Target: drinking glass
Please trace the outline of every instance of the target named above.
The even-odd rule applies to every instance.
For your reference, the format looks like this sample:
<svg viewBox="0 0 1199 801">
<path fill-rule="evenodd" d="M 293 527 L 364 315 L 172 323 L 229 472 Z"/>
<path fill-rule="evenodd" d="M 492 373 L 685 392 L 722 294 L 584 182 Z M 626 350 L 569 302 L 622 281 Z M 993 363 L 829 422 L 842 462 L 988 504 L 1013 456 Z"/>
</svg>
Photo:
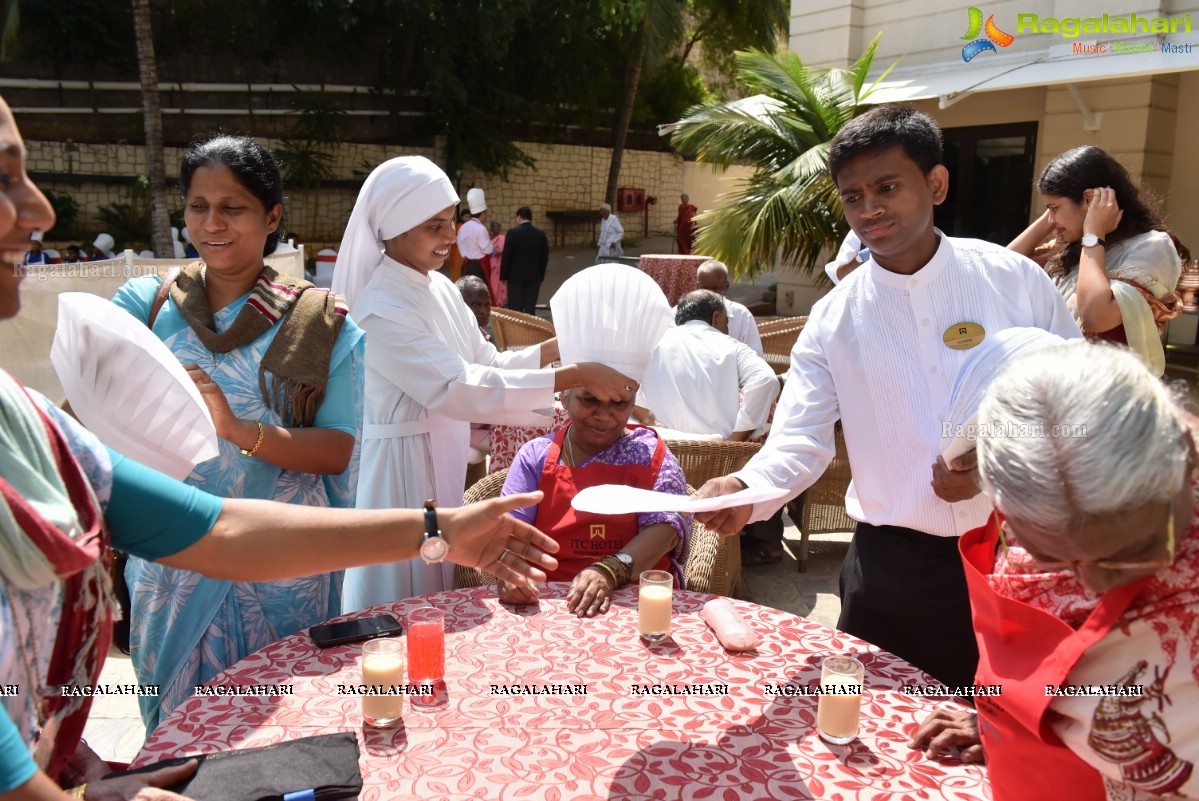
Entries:
<svg viewBox="0 0 1199 801">
<path fill-rule="evenodd" d="M 669 635 L 671 626 L 673 577 L 670 572 L 659 570 L 649 570 L 640 574 L 639 603 L 639 628 L 641 637 L 651 642 L 662 640 Z"/>
<path fill-rule="evenodd" d="M 412 684 L 431 684 L 443 679 L 445 663 L 444 648 L 444 612 L 428 605 L 411 610 L 407 616 L 407 632 L 406 630 L 409 680 Z"/>
<path fill-rule="evenodd" d="M 846 744 L 857 738 L 864 671 L 862 663 L 848 655 L 827 656 L 822 662 L 821 677 L 821 694 L 818 699 L 817 718 L 817 729 L 820 737 L 827 742 L 838 745 Z"/>
<path fill-rule="evenodd" d="M 363 643 L 361 659 L 362 682 L 369 687 L 377 685 L 382 694 L 365 694 L 361 697 L 363 720 L 368 725 L 380 728 L 394 727 L 401 721 L 403 709 L 404 661 L 401 641 L 396 638 L 379 638 Z M 393 685 L 399 690 L 394 694 L 386 694 Z"/>
</svg>

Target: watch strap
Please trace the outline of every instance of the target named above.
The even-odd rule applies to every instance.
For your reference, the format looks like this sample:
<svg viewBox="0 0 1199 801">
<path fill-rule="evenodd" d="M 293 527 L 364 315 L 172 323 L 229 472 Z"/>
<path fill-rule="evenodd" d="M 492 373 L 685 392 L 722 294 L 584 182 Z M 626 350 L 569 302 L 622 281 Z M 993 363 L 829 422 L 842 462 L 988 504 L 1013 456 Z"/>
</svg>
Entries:
<svg viewBox="0 0 1199 801">
<path fill-rule="evenodd" d="M 427 500 L 424 504 L 425 530 L 425 535 L 424 540 L 440 536 L 440 531 L 436 514 L 435 501 L 431 500 Z"/>
</svg>

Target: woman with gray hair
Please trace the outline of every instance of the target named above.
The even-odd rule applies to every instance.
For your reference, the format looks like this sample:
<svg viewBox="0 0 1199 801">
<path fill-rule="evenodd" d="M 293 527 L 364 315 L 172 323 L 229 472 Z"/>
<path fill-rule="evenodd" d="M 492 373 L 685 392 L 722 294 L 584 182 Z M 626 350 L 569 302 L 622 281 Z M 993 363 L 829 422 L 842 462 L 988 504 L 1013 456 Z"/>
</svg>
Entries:
<svg viewBox="0 0 1199 801">
<path fill-rule="evenodd" d="M 1143 793 L 1174 798 L 1199 798 L 1199 780 L 1192 769 L 1199 752 L 1199 625 L 1199 534 L 1195 526 L 1195 421 L 1130 350 L 1072 342 L 1015 359 L 991 384 L 979 409 L 978 465 L 984 489 L 996 508 L 986 525 L 960 538 L 980 655 L 977 683 L 1001 688 L 1001 693 L 977 698 L 977 712 L 938 711 L 918 729 L 910 744 L 934 758 L 958 746 L 964 761 L 987 761 L 994 800 L 1141 798 Z"/>
</svg>

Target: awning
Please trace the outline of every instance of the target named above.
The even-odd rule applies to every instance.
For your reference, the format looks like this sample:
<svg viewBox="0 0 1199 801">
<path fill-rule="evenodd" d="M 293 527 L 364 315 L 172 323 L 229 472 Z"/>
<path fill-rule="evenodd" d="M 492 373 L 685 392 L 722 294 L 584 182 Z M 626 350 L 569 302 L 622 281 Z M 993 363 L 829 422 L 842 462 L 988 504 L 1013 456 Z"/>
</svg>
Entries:
<svg viewBox="0 0 1199 801">
<path fill-rule="evenodd" d="M 940 108 L 946 108 L 974 93 L 1042 86 L 1075 84 L 1184 71 L 1199 70 L 1199 42 L 1192 46 L 1190 53 L 1162 53 L 1158 39 L 1142 37 L 1125 40 L 1122 45 L 1151 44 L 1157 48 L 1156 52 L 1083 54 L 1075 53 L 1073 43 L 1057 45 L 1048 50 L 1000 56 L 980 55 L 974 63 L 944 62 L 894 69 L 869 97 L 871 104 L 898 103 L 937 98 Z M 751 114 L 767 114 L 777 102 L 763 94 L 739 100 L 729 104 Z M 659 135 L 668 135 L 678 128 L 678 122 L 658 126 Z M 1093 41 L 1078 44 L 1092 45 Z"/>
<path fill-rule="evenodd" d="M 1055 46 L 1051 50 L 993 58 L 984 53 L 973 63 L 937 63 L 893 70 L 868 98 L 871 103 L 893 103 L 938 98 L 940 108 L 946 108 L 976 92 L 994 91 L 1119 79 L 1199 69 L 1199 47 L 1193 47 L 1191 53 L 1162 53 L 1156 39 L 1129 39 L 1125 44 L 1149 44 L 1158 48 L 1156 52 L 1082 54 L 1073 52 L 1073 44 Z M 1079 42 L 1085 46 L 1095 42 Z"/>
</svg>

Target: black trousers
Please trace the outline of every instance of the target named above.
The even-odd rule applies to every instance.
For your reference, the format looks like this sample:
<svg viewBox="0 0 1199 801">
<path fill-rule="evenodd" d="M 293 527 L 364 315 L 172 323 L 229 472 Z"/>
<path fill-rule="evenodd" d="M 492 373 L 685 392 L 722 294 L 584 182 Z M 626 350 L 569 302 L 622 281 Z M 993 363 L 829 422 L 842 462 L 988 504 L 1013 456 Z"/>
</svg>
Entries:
<svg viewBox="0 0 1199 801">
<path fill-rule="evenodd" d="M 761 522 L 747 524 L 744 529 L 744 536 L 749 540 L 771 552 L 777 552 L 782 548 L 784 525 L 782 519 L 782 508 L 771 517 Z"/>
<path fill-rule="evenodd" d="M 955 537 L 940 537 L 896 526 L 875 526 L 859 523 L 842 566 L 839 582 L 842 605 L 838 628 L 907 660 L 946 685 L 972 685 L 979 660 L 965 576 Z"/>
<path fill-rule="evenodd" d="M 508 280 L 508 296 L 506 308 L 530 314 L 535 314 L 537 301 L 541 282 L 518 283 Z"/>
<path fill-rule="evenodd" d="M 480 260 L 468 259 L 464 261 L 462 273 L 465 276 L 469 275 L 478 277 L 486 283 L 487 279 Z"/>
</svg>

